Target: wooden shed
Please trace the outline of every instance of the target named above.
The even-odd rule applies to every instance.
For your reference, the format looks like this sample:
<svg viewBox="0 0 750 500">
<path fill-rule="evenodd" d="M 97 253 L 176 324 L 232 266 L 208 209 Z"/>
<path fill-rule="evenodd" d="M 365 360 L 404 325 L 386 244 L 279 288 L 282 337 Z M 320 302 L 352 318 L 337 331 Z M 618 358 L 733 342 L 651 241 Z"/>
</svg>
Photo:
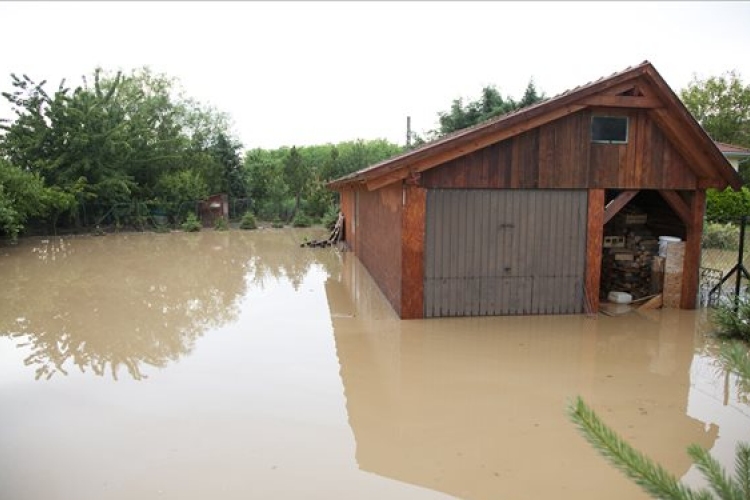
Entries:
<svg viewBox="0 0 750 500">
<path fill-rule="evenodd" d="M 647 62 L 576 88 L 545 101 L 445 137 L 331 182 L 329 186 L 339 192 L 345 220 L 344 238 L 378 284 L 401 318 L 519 314 L 569 314 L 598 311 L 600 302 L 604 226 L 622 209 L 636 202 L 659 222 L 658 232 L 683 238 L 685 244 L 680 307 L 687 309 L 696 307 L 706 188 L 741 187 L 737 173 L 653 66 Z"/>
</svg>

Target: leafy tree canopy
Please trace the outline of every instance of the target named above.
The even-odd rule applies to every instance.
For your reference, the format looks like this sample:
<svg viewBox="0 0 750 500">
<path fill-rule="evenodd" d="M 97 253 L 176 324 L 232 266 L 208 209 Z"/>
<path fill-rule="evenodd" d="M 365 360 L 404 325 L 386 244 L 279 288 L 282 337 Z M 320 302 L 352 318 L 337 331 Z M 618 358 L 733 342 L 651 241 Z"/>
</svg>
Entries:
<svg viewBox="0 0 750 500">
<path fill-rule="evenodd" d="M 694 76 L 692 81 L 680 93 L 680 97 L 688 109 L 711 137 L 715 140 L 746 147 L 750 147 L 750 85 L 745 85 L 737 72 L 731 71 L 718 76 L 712 76 L 706 79 L 699 79 Z"/>
</svg>

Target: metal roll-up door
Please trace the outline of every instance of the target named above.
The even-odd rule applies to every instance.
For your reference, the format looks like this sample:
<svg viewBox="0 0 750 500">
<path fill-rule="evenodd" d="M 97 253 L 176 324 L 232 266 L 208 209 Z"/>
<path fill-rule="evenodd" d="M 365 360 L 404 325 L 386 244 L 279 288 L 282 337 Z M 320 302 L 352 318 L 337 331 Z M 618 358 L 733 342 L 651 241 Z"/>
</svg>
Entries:
<svg viewBox="0 0 750 500">
<path fill-rule="evenodd" d="M 428 191 L 426 223 L 424 300 L 426 317 L 538 314 L 570 314 L 583 312 L 586 235 L 587 194 L 585 190 L 532 190 L 434 189 Z"/>
</svg>

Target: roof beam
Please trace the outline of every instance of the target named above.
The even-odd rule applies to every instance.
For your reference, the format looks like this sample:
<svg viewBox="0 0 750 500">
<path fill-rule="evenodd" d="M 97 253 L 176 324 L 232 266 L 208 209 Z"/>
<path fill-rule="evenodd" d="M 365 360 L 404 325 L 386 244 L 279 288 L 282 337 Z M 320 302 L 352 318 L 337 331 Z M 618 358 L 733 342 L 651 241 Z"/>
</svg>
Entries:
<svg viewBox="0 0 750 500">
<path fill-rule="evenodd" d="M 612 95 L 597 95 L 582 99 L 581 104 L 592 106 L 613 107 L 632 108 L 649 109 L 658 108 L 663 105 L 658 99 L 651 97 L 632 96 Z"/>
<path fill-rule="evenodd" d="M 639 190 L 627 190 L 621 192 L 618 196 L 607 204 L 604 209 L 603 225 L 608 222 L 638 194 Z"/>
<path fill-rule="evenodd" d="M 658 190 L 661 196 L 678 216 L 685 225 L 688 228 L 692 223 L 691 211 L 689 206 L 677 192 L 673 190 Z"/>
</svg>

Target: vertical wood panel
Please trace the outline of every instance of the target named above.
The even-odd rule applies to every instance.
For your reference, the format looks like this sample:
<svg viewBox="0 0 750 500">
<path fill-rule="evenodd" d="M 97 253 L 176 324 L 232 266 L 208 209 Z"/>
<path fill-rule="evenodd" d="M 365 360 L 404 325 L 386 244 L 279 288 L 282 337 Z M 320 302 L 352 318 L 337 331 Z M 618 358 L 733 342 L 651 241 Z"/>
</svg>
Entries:
<svg viewBox="0 0 750 500">
<path fill-rule="evenodd" d="M 601 274 L 601 268 L 603 237 L 603 221 L 605 201 L 605 191 L 601 189 L 593 189 L 588 191 L 587 237 L 585 288 L 585 301 L 588 313 L 597 313 L 599 309 L 599 293 Z"/>
<path fill-rule="evenodd" d="M 425 228 L 426 190 L 420 187 L 408 184 L 405 188 L 405 204 L 402 217 L 402 239 L 401 308 L 401 319 L 415 319 L 424 317 L 424 261 Z"/>
</svg>

